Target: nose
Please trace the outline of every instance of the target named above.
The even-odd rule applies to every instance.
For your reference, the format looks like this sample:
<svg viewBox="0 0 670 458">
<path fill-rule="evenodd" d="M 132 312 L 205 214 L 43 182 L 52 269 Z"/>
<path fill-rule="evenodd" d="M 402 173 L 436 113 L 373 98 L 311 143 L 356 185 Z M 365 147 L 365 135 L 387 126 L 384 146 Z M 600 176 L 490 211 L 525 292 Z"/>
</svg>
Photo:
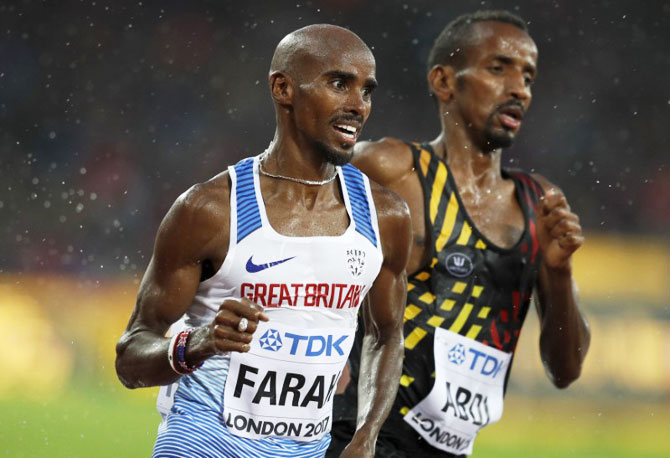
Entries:
<svg viewBox="0 0 670 458">
<path fill-rule="evenodd" d="M 507 85 L 508 89 L 508 95 L 513 98 L 523 102 L 529 102 L 531 98 L 531 89 L 530 84 L 527 83 L 527 77 L 523 73 L 519 72 L 514 72 L 514 74 L 509 77 Z"/>
<path fill-rule="evenodd" d="M 349 113 L 361 116 L 366 117 L 369 112 L 370 108 L 370 104 L 369 99 L 366 99 L 361 90 L 353 89 L 349 91 L 346 103 L 345 110 Z"/>
</svg>

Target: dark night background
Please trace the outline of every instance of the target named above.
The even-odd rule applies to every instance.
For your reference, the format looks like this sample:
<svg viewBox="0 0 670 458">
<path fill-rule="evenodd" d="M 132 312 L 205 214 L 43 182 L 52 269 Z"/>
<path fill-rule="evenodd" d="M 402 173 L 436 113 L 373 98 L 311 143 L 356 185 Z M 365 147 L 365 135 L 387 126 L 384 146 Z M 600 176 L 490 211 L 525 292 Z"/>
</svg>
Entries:
<svg viewBox="0 0 670 458">
<path fill-rule="evenodd" d="M 409 140 L 432 140 L 439 132 L 437 116 L 425 82 L 425 61 L 433 41 L 447 22 L 459 14 L 481 8 L 506 8 L 523 16 L 540 50 L 538 79 L 534 87 L 534 100 L 517 142 L 505 154 L 503 163 L 539 172 L 564 189 L 574 210 L 581 216 L 586 235 L 605 232 L 667 237 L 670 232 L 670 146 L 670 4 L 659 1 L 606 1 L 584 2 L 552 1 L 392 1 L 332 0 L 253 2 L 194 2 L 30 1 L 0 1 L 0 272 L 55 271 L 79 274 L 141 274 L 148 261 L 158 223 L 176 197 L 195 182 L 206 180 L 240 158 L 263 151 L 274 134 L 274 114 L 267 86 L 268 67 L 276 43 L 291 30 L 313 23 L 334 23 L 351 29 L 364 39 L 376 55 L 380 88 L 374 95 L 372 113 L 362 137 L 368 139 L 391 136 Z"/>
<path fill-rule="evenodd" d="M 580 306 L 590 321 L 592 340 L 581 378 L 566 391 L 556 390 L 545 376 L 538 353 L 539 319 L 528 317 L 516 352 L 502 421 L 483 431 L 475 446 L 475 457 L 663 458 L 670 456 L 670 159 L 670 2 L 640 0 L 554 1 L 395 0 L 225 1 L 0 0 L 0 323 L 4 325 L 0 401 L 0 455 L 16 457 L 149 456 L 159 419 L 155 409 L 156 389 L 125 390 L 114 372 L 115 346 L 131 314 L 140 278 L 150 258 L 157 226 L 174 200 L 194 183 L 206 180 L 242 158 L 262 152 L 274 135 L 274 113 L 266 81 L 270 60 L 278 40 L 293 30 L 312 23 L 333 23 L 350 28 L 364 39 L 376 54 L 379 86 L 373 97 L 373 109 L 362 138 L 392 136 L 407 140 L 430 140 L 439 134 L 438 115 L 427 90 L 425 61 L 435 38 L 456 15 L 478 9 L 506 8 L 524 17 L 541 53 L 533 103 L 515 144 L 504 152 L 503 165 L 538 171 L 562 188 L 582 221 L 587 242 L 574 256 L 574 274 L 580 289 Z"/>
</svg>

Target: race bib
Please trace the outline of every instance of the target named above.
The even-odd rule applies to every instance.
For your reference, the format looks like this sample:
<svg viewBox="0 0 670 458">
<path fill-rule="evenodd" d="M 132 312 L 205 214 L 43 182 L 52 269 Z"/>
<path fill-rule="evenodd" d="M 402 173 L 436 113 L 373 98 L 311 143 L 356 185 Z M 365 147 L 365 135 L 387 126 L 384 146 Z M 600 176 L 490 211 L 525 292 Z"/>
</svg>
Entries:
<svg viewBox="0 0 670 458">
<path fill-rule="evenodd" d="M 160 386 L 156 402 L 157 410 L 161 416 L 164 421 L 171 410 L 174 401 L 174 395 L 179 385 L 179 381 L 177 381 L 168 385 Z M 185 316 L 182 316 L 179 320 L 172 324 L 166 336 L 170 337 L 184 329 L 186 327 L 185 322 Z"/>
<path fill-rule="evenodd" d="M 404 420 L 408 423 L 429 443 L 434 447 L 455 454 L 471 454 L 475 437 L 481 428 L 500 419 L 503 411 L 503 390 L 505 377 L 511 359 L 511 355 L 452 332 L 441 328 L 436 328 L 434 340 L 435 370 L 435 383 L 430 393 L 404 416 Z"/>
<path fill-rule="evenodd" d="M 230 432 L 236 435 L 253 439 L 271 436 L 285 437 L 300 441 L 315 441 L 330 431 L 332 420 L 332 403 L 337 384 L 353 343 L 354 328 L 296 328 L 283 324 L 268 322 L 260 322 L 253 339 L 250 351 L 246 353 L 232 352 L 224 396 L 224 420 Z"/>
</svg>

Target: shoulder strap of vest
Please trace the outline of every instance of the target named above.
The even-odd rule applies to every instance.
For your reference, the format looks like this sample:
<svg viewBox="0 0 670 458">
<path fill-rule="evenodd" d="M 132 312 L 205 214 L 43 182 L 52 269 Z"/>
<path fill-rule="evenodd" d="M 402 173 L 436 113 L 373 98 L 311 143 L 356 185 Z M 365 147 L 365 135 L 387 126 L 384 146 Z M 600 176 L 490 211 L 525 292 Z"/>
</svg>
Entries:
<svg viewBox="0 0 670 458">
<path fill-rule="evenodd" d="M 376 247 L 378 247 L 377 224 L 372 220 L 373 216 L 376 218 L 376 213 L 371 195 L 368 191 L 369 183 L 366 184 L 367 177 L 359 170 L 349 163 L 341 167 L 343 177 L 349 199 L 356 231 L 365 237 Z"/>
<path fill-rule="evenodd" d="M 237 217 L 237 226 L 236 230 L 237 238 L 237 243 L 240 243 L 243 239 L 262 225 L 254 184 L 254 158 L 247 158 L 237 163 L 234 167 L 236 177 L 235 184 L 236 205 Z"/>
<path fill-rule="evenodd" d="M 541 198 L 545 193 L 541 185 L 529 174 L 523 171 L 516 169 L 504 169 L 504 172 L 515 180 L 519 186 L 525 202 L 533 213 L 536 213 Z"/>
</svg>

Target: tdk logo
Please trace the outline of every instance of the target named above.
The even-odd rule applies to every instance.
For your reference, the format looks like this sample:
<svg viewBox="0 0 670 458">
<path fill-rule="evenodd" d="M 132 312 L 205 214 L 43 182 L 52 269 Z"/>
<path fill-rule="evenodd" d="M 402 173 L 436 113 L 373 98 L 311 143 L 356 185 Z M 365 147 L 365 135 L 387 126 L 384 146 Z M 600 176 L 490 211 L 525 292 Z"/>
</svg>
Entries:
<svg viewBox="0 0 670 458">
<path fill-rule="evenodd" d="M 323 355 L 330 356 L 335 352 L 341 356 L 345 355 L 344 350 L 339 346 L 347 339 L 347 335 L 338 336 L 329 335 L 325 336 L 315 335 L 306 336 L 285 332 L 284 338 L 291 341 L 290 355 L 304 355 L 310 357 L 314 357 Z"/>
<path fill-rule="evenodd" d="M 496 358 L 478 350 L 469 347 L 467 351 L 473 355 L 472 362 L 470 363 L 469 370 L 482 374 L 480 375 L 489 376 L 494 379 L 504 366 L 504 362 L 500 361 Z M 456 364 L 461 364 L 462 362 Z"/>
<path fill-rule="evenodd" d="M 262 349 L 263 349 L 275 352 L 279 350 L 283 345 L 280 335 L 278 331 L 274 329 L 268 329 L 259 340 L 259 343 Z"/>
<path fill-rule="evenodd" d="M 280 332 L 274 329 L 268 329 L 259 340 L 259 344 L 261 348 L 268 351 L 277 352 L 283 347 L 285 342 L 291 355 L 303 355 L 309 357 L 339 355 L 344 357 L 345 353 L 341 346 L 348 336 L 346 335 L 338 336 L 328 335 L 324 336 L 318 335 L 300 335 L 288 332 L 283 333 L 283 340 Z"/>
<path fill-rule="evenodd" d="M 465 361 L 466 357 L 465 352 L 465 347 L 460 343 L 453 346 L 449 351 L 447 355 L 448 361 L 457 365 L 461 365 Z"/>
</svg>

